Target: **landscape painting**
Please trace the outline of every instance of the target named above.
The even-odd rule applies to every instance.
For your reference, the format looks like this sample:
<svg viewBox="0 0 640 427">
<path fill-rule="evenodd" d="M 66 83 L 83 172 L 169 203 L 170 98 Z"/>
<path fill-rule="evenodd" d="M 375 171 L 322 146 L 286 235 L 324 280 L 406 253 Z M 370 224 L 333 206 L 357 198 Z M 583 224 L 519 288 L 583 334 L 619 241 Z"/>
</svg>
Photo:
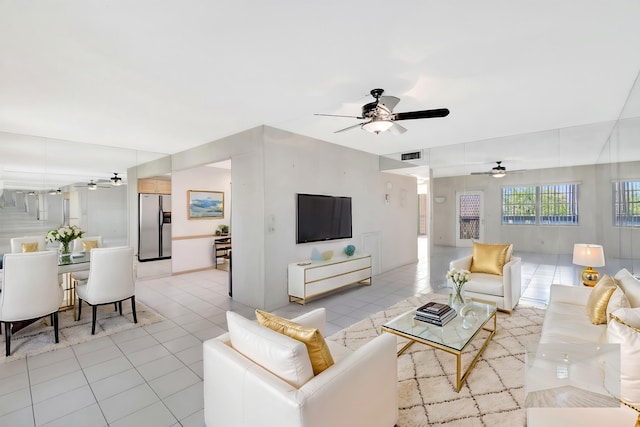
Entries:
<svg viewBox="0 0 640 427">
<path fill-rule="evenodd" d="M 188 190 L 188 215 L 189 219 L 220 219 L 224 218 L 224 193 L 215 191 L 206 191 Z"/>
</svg>

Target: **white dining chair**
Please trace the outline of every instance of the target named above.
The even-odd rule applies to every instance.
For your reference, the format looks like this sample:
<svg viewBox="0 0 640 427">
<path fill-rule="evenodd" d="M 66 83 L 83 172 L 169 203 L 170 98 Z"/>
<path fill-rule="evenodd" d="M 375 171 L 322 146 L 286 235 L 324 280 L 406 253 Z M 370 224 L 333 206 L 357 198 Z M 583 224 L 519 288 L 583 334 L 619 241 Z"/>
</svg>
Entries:
<svg viewBox="0 0 640 427">
<path fill-rule="evenodd" d="M 101 305 L 117 303 L 122 316 L 122 301 L 131 299 L 132 312 L 134 323 L 138 323 L 135 307 L 135 283 L 133 271 L 133 249 L 129 247 L 113 247 L 111 248 L 97 248 L 90 251 L 90 270 L 87 283 L 77 287 L 76 291 L 78 298 L 78 320 L 80 320 L 83 300 L 92 307 L 92 334 L 95 334 L 97 307 Z"/>
<path fill-rule="evenodd" d="M 88 248 L 90 250 L 93 248 L 103 248 L 103 238 L 99 234 L 95 236 L 86 236 L 73 240 L 73 247 L 72 252 L 86 252 Z"/>
<path fill-rule="evenodd" d="M 10 241 L 11 253 L 19 253 L 37 251 L 46 251 L 46 240 L 44 235 L 41 236 L 27 236 L 11 238 Z M 29 250 L 31 249 L 30 245 L 36 242 L 36 250 Z"/>
<path fill-rule="evenodd" d="M 0 296 L 0 322 L 4 323 L 5 328 L 6 356 L 10 356 L 11 323 L 44 317 L 51 315 L 54 329 L 55 342 L 59 343 L 58 324 L 58 311 L 63 299 L 63 290 L 58 281 L 58 257 L 56 251 L 40 251 L 25 253 L 5 254 L 3 262 L 3 284 Z"/>
<path fill-rule="evenodd" d="M 96 235 L 98 236 L 87 236 L 73 240 L 73 252 L 86 252 L 88 248 L 89 250 L 103 247 L 103 241 L 102 236 Z M 79 271 L 72 273 L 72 278 L 76 283 L 76 287 L 80 284 L 84 284 L 88 280 L 89 272 L 87 271 Z"/>
</svg>

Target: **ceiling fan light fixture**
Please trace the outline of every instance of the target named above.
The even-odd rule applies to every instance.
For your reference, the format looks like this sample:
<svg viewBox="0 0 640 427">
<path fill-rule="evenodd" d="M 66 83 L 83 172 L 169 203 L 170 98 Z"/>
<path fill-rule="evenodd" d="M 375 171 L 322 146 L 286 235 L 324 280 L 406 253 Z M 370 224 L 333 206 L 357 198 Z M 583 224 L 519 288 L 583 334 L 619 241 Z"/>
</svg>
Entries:
<svg viewBox="0 0 640 427">
<path fill-rule="evenodd" d="M 93 182 L 90 182 L 87 186 L 88 190 L 96 190 L 97 188 L 97 184 Z"/>
<path fill-rule="evenodd" d="M 503 170 L 492 169 L 492 177 L 497 178 L 501 178 L 505 176 L 506 176 L 506 172 Z"/>
<path fill-rule="evenodd" d="M 375 119 L 363 124 L 362 129 L 369 132 L 377 134 L 389 130 L 393 125 L 393 121 L 389 120 L 383 120 Z"/>
<path fill-rule="evenodd" d="M 115 173 L 114 172 L 114 176 L 110 178 L 110 179 L 112 186 L 121 186 L 122 184 L 122 178 L 117 175 L 119 174 Z"/>
</svg>

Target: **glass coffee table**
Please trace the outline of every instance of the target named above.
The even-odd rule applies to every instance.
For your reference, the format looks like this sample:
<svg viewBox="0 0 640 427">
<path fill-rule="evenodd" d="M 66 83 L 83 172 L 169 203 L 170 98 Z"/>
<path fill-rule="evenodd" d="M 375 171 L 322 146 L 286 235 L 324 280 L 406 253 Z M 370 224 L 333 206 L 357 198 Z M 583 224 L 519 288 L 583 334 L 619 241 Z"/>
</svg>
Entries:
<svg viewBox="0 0 640 427">
<path fill-rule="evenodd" d="M 398 351 L 398 356 L 414 343 L 418 342 L 449 353 L 456 356 L 456 391 L 459 392 L 469 374 L 495 334 L 497 326 L 496 305 L 491 303 L 476 301 L 469 301 L 462 308 L 457 316 L 442 327 L 414 319 L 416 309 L 411 310 L 389 321 L 381 327 L 381 331 L 391 333 L 409 339 L 409 342 Z M 489 332 L 483 344 L 464 373 L 461 372 L 462 354 L 466 347 L 474 340 L 482 329 Z M 486 326 L 493 318 L 493 328 Z"/>
</svg>

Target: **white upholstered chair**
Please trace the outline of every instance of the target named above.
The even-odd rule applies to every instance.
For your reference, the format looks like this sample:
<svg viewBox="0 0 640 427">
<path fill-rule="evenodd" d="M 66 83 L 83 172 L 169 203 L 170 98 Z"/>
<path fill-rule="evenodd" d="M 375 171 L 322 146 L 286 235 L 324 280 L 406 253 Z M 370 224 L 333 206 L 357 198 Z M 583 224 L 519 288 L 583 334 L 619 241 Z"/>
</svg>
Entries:
<svg viewBox="0 0 640 427">
<path fill-rule="evenodd" d="M 73 252 L 86 252 L 87 246 L 91 246 L 95 243 L 95 248 L 102 248 L 103 246 L 102 236 L 87 236 L 73 240 Z M 88 271 L 78 271 L 71 274 L 74 281 L 76 281 L 76 285 L 85 283 L 88 279 L 89 273 Z"/>
<path fill-rule="evenodd" d="M 393 427 L 397 420 L 397 341 L 393 334 L 381 334 L 353 352 L 330 339 L 326 341 L 335 363 L 315 376 L 307 370 L 306 375 L 294 376 L 297 367 L 309 362 L 309 357 L 304 344 L 233 313 L 228 313 L 229 333 L 203 342 L 204 392 L 204 413 L 206 425 L 244 427 L 268 426 L 289 427 L 365 426 L 370 427 Z M 323 334 L 325 329 L 325 310 L 320 308 L 291 320 L 305 326 L 317 328 Z M 237 340 L 238 330 L 244 337 L 244 341 L 261 356 L 243 354 L 231 344 Z M 291 375 L 302 379 L 301 384 L 294 384 L 275 374 L 273 365 L 279 365 Z M 263 366 L 268 365 L 272 371 Z"/>
<path fill-rule="evenodd" d="M 521 258 L 512 256 L 513 247 L 510 245 L 504 264 L 500 270 L 502 274 L 493 274 L 477 272 L 471 272 L 469 281 L 463 286 L 465 297 L 475 298 L 496 303 L 497 308 L 503 311 L 510 312 L 515 308 L 518 303 L 521 296 Z M 450 262 L 449 266 L 450 270 L 454 268 L 472 271 L 471 266 L 474 255 L 470 255 Z"/>
<path fill-rule="evenodd" d="M 5 323 L 6 356 L 10 356 L 11 322 L 15 322 L 39 318 L 52 315 L 54 330 L 55 342 L 58 343 L 58 311 L 63 299 L 63 290 L 58 281 L 58 257 L 56 251 L 41 251 L 27 253 L 5 254 L 3 264 L 3 287 L 0 296 L 0 321 Z"/>
<path fill-rule="evenodd" d="M 103 241 L 102 236 L 97 235 L 95 236 L 86 236 L 73 240 L 73 252 L 82 252 L 86 251 L 85 245 L 92 246 L 95 241 L 95 248 L 103 248 Z"/>
<path fill-rule="evenodd" d="M 82 301 L 86 302 L 92 306 L 92 334 L 95 334 L 97 315 L 97 306 L 108 304 L 117 303 L 122 315 L 122 301 L 130 298 L 134 323 L 138 323 L 135 307 L 135 283 L 133 273 L 133 249 L 129 247 L 113 247 L 111 248 L 97 248 L 90 251 L 90 270 L 87 283 L 77 287 L 76 291 L 78 298 L 78 321 L 81 317 Z"/>
<path fill-rule="evenodd" d="M 37 243 L 37 251 L 46 251 L 46 242 L 44 234 L 43 236 L 28 236 L 12 238 L 10 239 L 11 253 L 22 253 L 26 251 L 23 248 L 23 244 Z"/>
</svg>

